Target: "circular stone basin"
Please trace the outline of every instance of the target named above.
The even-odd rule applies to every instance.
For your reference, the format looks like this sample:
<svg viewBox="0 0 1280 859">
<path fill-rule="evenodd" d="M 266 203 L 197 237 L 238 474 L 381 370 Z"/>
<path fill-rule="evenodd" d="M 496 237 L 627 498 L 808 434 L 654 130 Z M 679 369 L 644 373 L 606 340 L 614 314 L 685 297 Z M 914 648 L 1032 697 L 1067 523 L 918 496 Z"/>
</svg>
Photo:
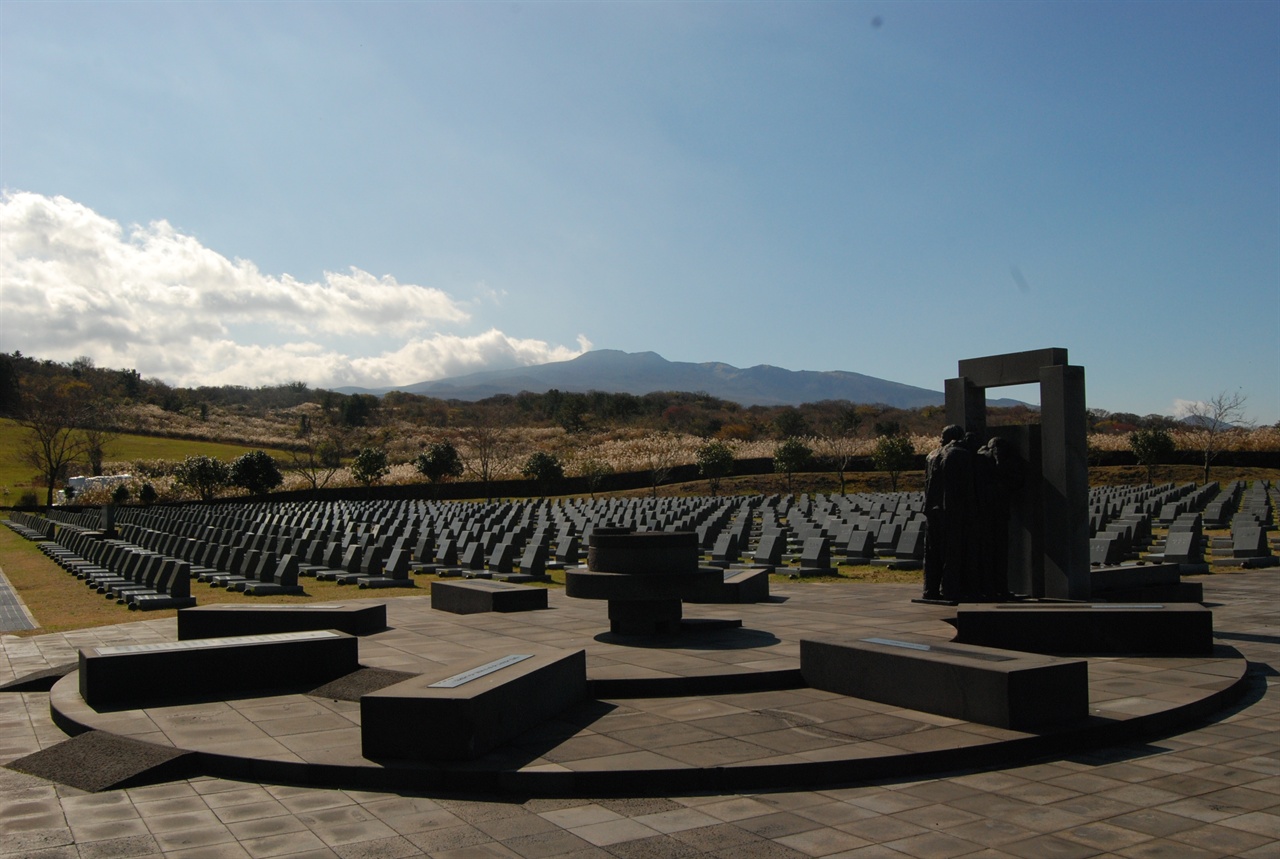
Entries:
<svg viewBox="0 0 1280 859">
<path fill-rule="evenodd" d="M 657 574 L 690 574 L 698 572 L 699 546 L 696 533 L 690 532 L 640 532 L 624 533 L 607 532 L 591 534 L 588 551 L 588 570 L 595 572 L 616 573 L 634 575 Z"/>
<path fill-rule="evenodd" d="M 708 597 L 724 579 L 720 569 L 698 567 L 699 547 L 697 536 L 694 532 L 624 532 L 611 530 L 591 534 L 588 555 L 588 569 L 566 570 L 566 593 L 569 597 L 608 600 L 611 633 L 627 635 L 648 635 L 678 632 L 682 626 L 682 600 Z"/>
</svg>

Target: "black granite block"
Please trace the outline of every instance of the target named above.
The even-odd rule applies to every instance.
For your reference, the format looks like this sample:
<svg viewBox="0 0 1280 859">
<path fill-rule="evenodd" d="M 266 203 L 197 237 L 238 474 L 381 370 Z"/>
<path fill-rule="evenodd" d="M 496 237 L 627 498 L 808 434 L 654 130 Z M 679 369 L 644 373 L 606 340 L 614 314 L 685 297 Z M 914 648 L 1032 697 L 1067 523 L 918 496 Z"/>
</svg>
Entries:
<svg viewBox="0 0 1280 859">
<path fill-rule="evenodd" d="M 884 638 L 866 638 L 853 640 L 801 640 L 801 671 L 807 683 L 814 688 L 930 713 L 1017 730 L 1030 730 L 1078 721 L 1088 714 L 1087 661 L 958 644 Z"/>
<path fill-rule="evenodd" d="M 361 731 L 363 756 L 372 760 L 469 760 L 482 756 L 586 697 L 585 650 L 482 654 L 464 666 L 456 663 L 361 697 Z"/>
<path fill-rule="evenodd" d="M 463 581 L 435 581 L 431 583 L 431 604 L 433 608 L 458 614 L 466 614 L 488 612 L 514 612 L 544 609 L 548 606 L 546 589 L 486 580 L 471 579 Z"/>
<path fill-rule="evenodd" d="M 1200 655 L 1213 653 L 1212 611 L 1200 605 L 1183 603 L 1175 604 L 1080 603 L 1076 604 L 1022 604 L 958 609 L 956 642 L 1045 653 Z"/>
<path fill-rule="evenodd" d="M 387 628 L 385 603 L 327 605 L 210 605 L 182 609 L 177 613 L 178 639 L 183 640 L 331 629 L 357 636 L 371 634 Z"/>
</svg>

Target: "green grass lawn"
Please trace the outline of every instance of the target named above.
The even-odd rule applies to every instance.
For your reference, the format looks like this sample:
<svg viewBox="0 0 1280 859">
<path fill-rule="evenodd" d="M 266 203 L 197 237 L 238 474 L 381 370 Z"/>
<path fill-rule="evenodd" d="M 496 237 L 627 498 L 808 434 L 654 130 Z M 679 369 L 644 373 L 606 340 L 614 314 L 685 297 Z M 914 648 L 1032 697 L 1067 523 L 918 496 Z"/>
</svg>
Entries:
<svg viewBox="0 0 1280 859">
<path fill-rule="evenodd" d="M 190 455 L 207 455 L 229 462 L 256 448 L 252 446 L 139 435 L 122 434 L 107 447 L 106 456 L 107 461 L 126 461 L 159 459 L 179 461 Z M 19 461 L 19 454 L 25 431 L 10 419 L 0 419 L 0 487 L 8 487 L 9 493 L 6 499 L 0 489 L 0 505 L 16 503 L 21 492 L 35 487 L 35 475 L 33 469 Z M 288 461 L 288 451 L 267 449 L 268 453 L 282 461 Z M 44 500 L 43 489 L 38 489 L 40 503 Z"/>
</svg>

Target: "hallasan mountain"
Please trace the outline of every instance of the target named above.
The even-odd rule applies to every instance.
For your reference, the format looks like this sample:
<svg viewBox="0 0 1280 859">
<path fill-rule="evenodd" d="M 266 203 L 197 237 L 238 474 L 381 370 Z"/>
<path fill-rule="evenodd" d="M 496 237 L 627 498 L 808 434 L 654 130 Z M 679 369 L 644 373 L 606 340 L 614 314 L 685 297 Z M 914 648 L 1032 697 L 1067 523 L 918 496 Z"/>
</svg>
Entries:
<svg viewBox="0 0 1280 859">
<path fill-rule="evenodd" d="M 825 400 L 844 400 L 908 408 L 944 404 L 944 393 L 850 372 L 842 371 L 793 371 L 764 364 L 744 369 L 717 362 L 697 363 L 669 361 L 654 352 L 629 353 L 617 350 L 594 350 L 567 361 L 507 369 L 482 371 L 450 378 L 379 389 L 347 387 L 336 389 L 342 393 L 384 393 L 395 390 L 438 398 L 474 401 L 501 394 L 540 393 L 553 389 L 569 392 L 599 391 L 640 395 L 658 391 L 700 392 L 745 406 L 797 405 Z M 991 400 L 992 405 L 1014 405 L 1014 400 Z"/>
</svg>

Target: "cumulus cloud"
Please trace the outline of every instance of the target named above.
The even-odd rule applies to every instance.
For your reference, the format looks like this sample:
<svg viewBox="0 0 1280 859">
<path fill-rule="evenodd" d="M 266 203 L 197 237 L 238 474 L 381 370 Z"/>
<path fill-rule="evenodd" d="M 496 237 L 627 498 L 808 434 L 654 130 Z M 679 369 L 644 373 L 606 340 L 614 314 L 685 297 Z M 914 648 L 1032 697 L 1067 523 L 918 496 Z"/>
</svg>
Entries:
<svg viewBox="0 0 1280 859">
<path fill-rule="evenodd" d="M 1176 418 L 1184 418 L 1194 414 L 1203 414 L 1209 405 L 1202 401 L 1198 401 L 1174 398 L 1172 415 Z"/>
<path fill-rule="evenodd" d="M 100 365 L 130 367 L 178 385 L 223 384 L 261 385 L 299 379 L 324 387 L 400 385 L 484 369 L 567 360 L 588 350 L 591 344 L 581 336 L 575 349 L 493 331 L 464 336 L 442 329 L 472 321 L 465 307 L 441 290 L 376 276 L 353 267 L 348 273 L 327 272 L 319 283 L 262 273 L 250 260 L 228 259 L 162 221 L 128 229 L 67 198 L 18 192 L 0 196 L 0 341 L 4 348 L 62 361 L 87 354 Z M 352 355 L 323 342 L 326 335 L 336 338 L 368 337 L 393 346 L 373 355 Z M 496 292 L 481 284 L 480 293 L 494 298 Z"/>
</svg>

